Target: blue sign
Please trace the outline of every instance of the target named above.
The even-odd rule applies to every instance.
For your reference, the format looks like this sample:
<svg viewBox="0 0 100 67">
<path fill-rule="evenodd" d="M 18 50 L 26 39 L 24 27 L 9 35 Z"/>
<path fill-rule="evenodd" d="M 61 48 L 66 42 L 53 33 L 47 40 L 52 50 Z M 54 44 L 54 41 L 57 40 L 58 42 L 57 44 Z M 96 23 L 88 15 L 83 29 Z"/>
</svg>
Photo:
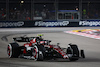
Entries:
<svg viewBox="0 0 100 67">
<path fill-rule="evenodd" d="M 79 25 L 84 26 L 100 26 L 100 20 L 87 20 L 85 21 L 81 21 L 80 20 Z"/>
</svg>

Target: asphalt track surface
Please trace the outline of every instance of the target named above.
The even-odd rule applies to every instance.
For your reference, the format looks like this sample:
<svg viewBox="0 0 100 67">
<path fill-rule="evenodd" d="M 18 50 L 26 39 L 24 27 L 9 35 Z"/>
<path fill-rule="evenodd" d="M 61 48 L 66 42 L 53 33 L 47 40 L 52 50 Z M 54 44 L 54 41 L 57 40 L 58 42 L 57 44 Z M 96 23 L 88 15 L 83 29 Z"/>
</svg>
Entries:
<svg viewBox="0 0 100 67">
<path fill-rule="evenodd" d="M 77 27 L 64 27 L 62 28 L 1 28 L 0 31 L 0 67 L 100 67 L 100 40 L 95 39 L 86 37 L 79 36 L 77 35 L 64 33 L 63 31 L 75 30 L 84 29 L 100 29 L 100 27 L 79 27 L 81 28 Z M 72 62 L 67 61 L 69 60 L 64 60 L 60 59 L 56 60 L 38 61 L 31 60 L 27 59 L 17 58 L 9 58 L 7 57 L 7 53 L 6 49 L 8 44 L 11 42 L 13 42 L 12 38 L 14 37 L 21 36 L 25 36 L 23 35 L 30 36 L 36 36 L 38 34 L 44 34 L 44 39 L 47 39 L 52 40 L 52 44 L 60 43 L 60 46 L 63 47 L 67 47 L 67 44 L 72 43 L 77 44 L 79 47 L 79 49 L 84 49 L 86 57 L 85 59 L 81 59 L 81 57 L 78 61 Z"/>
</svg>

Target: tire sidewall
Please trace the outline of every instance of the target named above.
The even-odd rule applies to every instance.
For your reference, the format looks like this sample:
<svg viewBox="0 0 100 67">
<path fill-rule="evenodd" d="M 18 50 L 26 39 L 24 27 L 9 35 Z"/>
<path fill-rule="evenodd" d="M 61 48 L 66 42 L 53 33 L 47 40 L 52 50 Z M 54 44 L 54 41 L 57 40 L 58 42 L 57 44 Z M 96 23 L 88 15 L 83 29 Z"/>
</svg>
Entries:
<svg viewBox="0 0 100 67">
<path fill-rule="evenodd" d="M 70 45 L 70 46 L 73 51 L 72 54 L 73 52 L 73 56 L 68 59 L 71 61 L 75 61 L 79 59 L 79 50 L 77 45 Z M 76 58 L 74 58 L 74 55 L 76 55 Z"/>
<path fill-rule="evenodd" d="M 10 48 L 10 53 L 11 51 L 10 55 L 7 56 L 10 58 L 18 58 L 18 57 L 20 54 L 19 45 L 16 43 L 11 43 L 8 45 Z M 8 49 L 7 52 L 8 54 Z"/>
</svg>

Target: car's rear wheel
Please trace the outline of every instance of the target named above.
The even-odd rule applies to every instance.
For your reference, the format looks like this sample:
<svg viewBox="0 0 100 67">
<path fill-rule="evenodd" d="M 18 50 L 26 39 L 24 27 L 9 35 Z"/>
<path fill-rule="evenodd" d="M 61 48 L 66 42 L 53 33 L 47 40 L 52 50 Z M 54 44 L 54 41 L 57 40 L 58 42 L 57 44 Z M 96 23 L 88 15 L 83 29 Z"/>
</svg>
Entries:
<svg viewBox="0 0 100 67">
<path fill-rule="evenodd" d="M 9 58 L 17 58 L 20 54 L 19 45 L 16 43 L 10 43 L 7 47 L 7 53 Z"/>
</svg>

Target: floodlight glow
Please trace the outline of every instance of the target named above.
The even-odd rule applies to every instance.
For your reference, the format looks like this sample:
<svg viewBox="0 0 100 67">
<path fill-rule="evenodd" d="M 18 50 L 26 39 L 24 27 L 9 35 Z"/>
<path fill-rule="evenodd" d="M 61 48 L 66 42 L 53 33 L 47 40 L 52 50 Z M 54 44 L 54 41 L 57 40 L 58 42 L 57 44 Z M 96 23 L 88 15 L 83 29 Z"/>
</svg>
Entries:
<svg viewBox="0 0 100 67">
<path fill-rule="evenodd" d="M 24 3 L 24 1 L 21 1 L 21 3 Z"/>
</svg>

